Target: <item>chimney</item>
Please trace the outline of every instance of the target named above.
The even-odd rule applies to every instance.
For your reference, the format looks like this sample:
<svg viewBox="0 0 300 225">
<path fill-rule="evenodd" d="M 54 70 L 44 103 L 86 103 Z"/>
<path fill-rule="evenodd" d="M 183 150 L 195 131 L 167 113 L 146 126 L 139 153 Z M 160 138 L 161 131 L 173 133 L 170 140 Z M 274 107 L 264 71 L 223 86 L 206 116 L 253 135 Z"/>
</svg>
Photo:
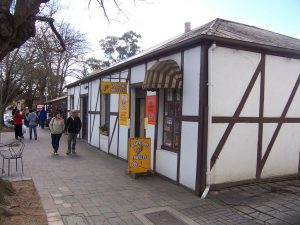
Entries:
<svg viewBox="0 0 300 225">
<path fill-rule="evenodd" d="M 185 33 L 191 31 L 191 22 L 185 22 L 184 26 L 185 24 Z"/>
</svg>

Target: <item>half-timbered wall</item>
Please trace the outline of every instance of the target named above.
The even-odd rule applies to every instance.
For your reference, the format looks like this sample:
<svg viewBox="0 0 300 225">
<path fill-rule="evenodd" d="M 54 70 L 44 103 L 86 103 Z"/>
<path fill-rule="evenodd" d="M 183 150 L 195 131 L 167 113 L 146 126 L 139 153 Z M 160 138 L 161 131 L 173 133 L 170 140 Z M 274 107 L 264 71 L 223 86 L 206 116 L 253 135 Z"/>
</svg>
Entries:
<svg viewBox="0 0 300 225">
<path fill-rule="evenodd" d="M 293 175 L 298 173 L 299 163 L 299 152 L 300 140 L 297 135 L 300 131 L 300 94 L 298 90 L 300 71 L 300 60 L 286 58 L 220 47 L 216 47 L 209 55 L 209 74 L 212 80 L 212 104 L 208 106 L 212 111 L 212 118 L 209 122 L 210 138 L 208 142 L 208 159 L 210 163 L 210 184 L 216 184 L 272 177 L 286 175 Z"/>
<path fill-rule="evenodd" d="M 199 115 L 199 104 L 200 72 L 200 58 L 201 48 L 197 47 L 184 52 L 183 73 L 183 85 L 182 108 L 182 112 L 183 118 L 181 132 L 182 132 L 181 139 L 180 166 L 180 172 L 179 176 L 180 180 L 180 183 L 194 190 L 195 189 L 196 181 L 197 154 L 198 146 L 198 121 L 188 121 L 188 119 Z"/>
</svg>

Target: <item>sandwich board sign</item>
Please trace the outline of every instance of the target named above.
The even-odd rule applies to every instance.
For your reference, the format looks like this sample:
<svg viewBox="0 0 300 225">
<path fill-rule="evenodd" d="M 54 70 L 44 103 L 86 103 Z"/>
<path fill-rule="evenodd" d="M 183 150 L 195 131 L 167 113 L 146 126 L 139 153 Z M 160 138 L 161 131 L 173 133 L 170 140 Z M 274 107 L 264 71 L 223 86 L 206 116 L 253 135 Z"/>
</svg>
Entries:
<svg viewBox="0 0 300 225">
<path fill-rule="evenodd" d="M 150 167 L 151 147 L 151 138 L 129 138 L 128 144 L 129 144 L 128 148 L 129 150 L 128 169 L 129 173 L 139 174 L 140 173 L 146 173 L 150 171 Z"/>
</svg>

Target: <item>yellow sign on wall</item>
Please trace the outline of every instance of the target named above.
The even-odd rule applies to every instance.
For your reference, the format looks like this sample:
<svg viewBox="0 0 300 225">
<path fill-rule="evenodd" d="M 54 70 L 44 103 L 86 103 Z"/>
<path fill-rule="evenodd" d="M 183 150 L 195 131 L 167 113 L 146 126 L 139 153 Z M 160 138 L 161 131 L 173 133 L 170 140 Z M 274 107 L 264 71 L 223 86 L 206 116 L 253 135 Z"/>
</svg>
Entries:
<svg viewBox="0 0 300 225">
<path fill-rule="evenodd" d="M 129 95 L 127 94 L 120 94 L 119 97 L 119 124 L 122 125 L 128 126 L 129 110 Z"/>
<path fill-rule="evenodd" d="M 104 94 L 126 94 L 127 92 L 127 83 L 125 82 L 101 82 L 101 93 Z"/>
<path fill-rule="evenodd" d="M 151 147 L 151 138 L 129 138 L 129 154 L 128 167 L 129 173 L 146 173 L 146 172 L 150 171 L 150 167 Z"/>
</svg>

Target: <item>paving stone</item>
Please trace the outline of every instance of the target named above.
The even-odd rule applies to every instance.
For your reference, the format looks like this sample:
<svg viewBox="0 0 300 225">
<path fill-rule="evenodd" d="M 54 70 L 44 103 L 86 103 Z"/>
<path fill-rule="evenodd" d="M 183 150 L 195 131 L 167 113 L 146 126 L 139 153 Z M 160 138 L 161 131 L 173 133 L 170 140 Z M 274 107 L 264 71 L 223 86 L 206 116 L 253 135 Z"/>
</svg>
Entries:
<svg viewBox="0 0 300 225">
<path fill-rule="evenodd" d="M 50 143 L 48 130 L 38 130 L 40 139 L 36 142 L 30 142 L 25 138 L 24 142 L 26 146 L 24 157 L 25 177 L 32 178 L 41 197 L 42 203 L 48 218 L 52 218 L 48 225 L 62 225 L 62 221 L 58 221 L 58 217 L 80 216 L 84 222 L 90 225 L 104 225 L 119 224 L 136 225 L 143 224 L 131 213 L 141 209 L 166 206 L 173 208 L 202 225 L 211 224 L 258 224 L 282 222 L 283 223 L 296 224 L 300 219 L 300 180 L 293 180 L 229 188 L 211 194 L 205 199 L 201 199 L 183 188 L 156 177 L 147 177 L 134 180 L 126 175 L 127 164 L 108 155 L 78 140 L 77 149 L 78 155 L 69 157 L 63 154 L 67 145 L 65 136 L 61 140 L 60 157 L 51 157 L 52 152 Z M 1 136 L 8 141 L 13 139 L 10 133 Z M 81 223 L 79 218 L 72 217 L 73 221 L 77 220 Z M 44 146 L 37 151 L 37 145 Z"/>
</svg>

